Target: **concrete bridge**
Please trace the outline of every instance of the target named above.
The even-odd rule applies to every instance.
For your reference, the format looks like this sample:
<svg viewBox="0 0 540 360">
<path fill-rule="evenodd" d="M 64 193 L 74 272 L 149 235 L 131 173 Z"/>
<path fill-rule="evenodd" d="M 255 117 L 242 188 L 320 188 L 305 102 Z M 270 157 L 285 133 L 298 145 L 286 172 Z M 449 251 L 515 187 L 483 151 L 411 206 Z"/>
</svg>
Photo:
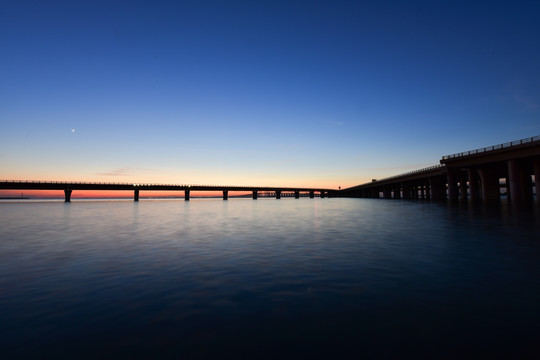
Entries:
<svg viewBox="0 0 540 360">
<path fill-rule="evenodd" d="M 140 191 L 183 191 L 185 200 L 189 202 L 191 191 L 221 191 L 223 200 L 227 200 L 229 196 L 229 191 L 239 191 L 252 192 L 252 199 L 257 199 L 259 191 L 267 195 L 271 193 L 279 200 L 282 196 L 299 198 L 304 196 L 312 198 L 317 196 L 323 198 L 333 191 L 332 189 L 316 188 L 273 187 L 236 186 L 220 185 L 196 185 L 152 184 L 110 183 L 84 182 L 33 181 L 21 180 L 5 180 L 0 182 L 0 189 L 27 190 L 64 190 L 65 202 L 70 202 L 72 192 L 78 190 L 128 190 L 133 191 L 133 195 L 134 201 L 139 201 L 139 195 Z"/>
<path fill-rule="evenodd" d="M 449 201 L 465 200 L 490 202 L 499 200 L 502 195 L 506 195 L 513 204 L 523 204 L 531 202 L 535 198 L 535 194 L 540 194 L 540 136 L 536 136 L 519 140 L 455 154 L 443 156 L 438 165 L 429 167 L 351 187 L 338 192 L 336 196 L 351 197 L 377 198 L 450 200 Z M 536 195 L 536 202 L 540 200 Z"/>
<path fill-rule="evenodd" d="M 535 194 L 540 194 L 540 135 L 533 137 L 450 155 L 443 156 L 438 165 L 424 168 L 340 190 L 320 188 L 270 187 L 242 186 L 201 185 L 134 184 L 120 183 L 59 182 L 49 181 L 0 181 L 0 189 L 29 190 L 64 190 L 66 203 L 70 201 L 72 192 L 78 190 L 132 190 L 134 201 L 139 201 L 139 191 L 184 191 L 184 200 L 190 200 L 190 191 L 222 191 L 224 201 L 228 199 L 229 191 L 237 191 L 252 192 L 252 199 L 257 199 L 260 192 L 267 196 L 272 193 L 277 200 L 284 196 L 293 196 L 298 199 L 302 196 L 342 197 L 445 200 L 453 201 L 465 200 L 491 202 L 497 201 L 503 196 L 507 196 L 513 204 L 531 203 L 534 198 L 540 203 L 540 198 Z"/>
</svg>

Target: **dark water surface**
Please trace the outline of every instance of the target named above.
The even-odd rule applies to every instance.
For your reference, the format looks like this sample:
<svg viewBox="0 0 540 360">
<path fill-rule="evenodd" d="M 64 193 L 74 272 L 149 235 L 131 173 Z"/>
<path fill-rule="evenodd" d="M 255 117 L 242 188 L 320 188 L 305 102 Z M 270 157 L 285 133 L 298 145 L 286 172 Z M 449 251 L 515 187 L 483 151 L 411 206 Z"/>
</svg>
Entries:
<svg viewBox="0 0 540 360">
<path fill-rule="evenodd" d="M 493 208 L 448 205 L 439 203 L 367 199 L 303 199 L 215 200 L 128 201 L 22 202 L 0 202 L 0 346 L 3 358 L 157 358 L 223 358 L 227 355 L 249 358 L 403 358 L 407 356 L 443 358 L 537 358 L 540 354 L 540 219 L 538 210 L 518 212 L 504 206 Z"/>
</svg>

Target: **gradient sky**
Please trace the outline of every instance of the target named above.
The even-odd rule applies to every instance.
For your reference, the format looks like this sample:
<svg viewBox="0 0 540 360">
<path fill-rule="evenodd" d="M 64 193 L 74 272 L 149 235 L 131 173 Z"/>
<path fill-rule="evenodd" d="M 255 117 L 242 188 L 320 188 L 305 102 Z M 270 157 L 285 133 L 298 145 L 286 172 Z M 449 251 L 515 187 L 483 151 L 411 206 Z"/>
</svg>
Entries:
<svg viewBox="0 0 540 360">
<path fill-rule="evenodd" d="M 16 1 L 4 1 L 0 10 L 0 179 L 133 182 L 150 183 L 345 187 L 439 163 L 440 156 L 540 134 L 540 1 L 322 1 Z"/>
</svg>

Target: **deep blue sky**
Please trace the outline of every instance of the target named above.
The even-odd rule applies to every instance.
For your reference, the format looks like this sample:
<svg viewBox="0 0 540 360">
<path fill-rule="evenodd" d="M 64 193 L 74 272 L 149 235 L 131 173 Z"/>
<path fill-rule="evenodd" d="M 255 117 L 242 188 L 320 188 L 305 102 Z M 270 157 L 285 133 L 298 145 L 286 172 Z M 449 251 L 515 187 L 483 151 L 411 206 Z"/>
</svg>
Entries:
<svg viewBox="0 0 540 360">
<path fill-rule="evenodd" d="M 254 1 L 5 1 L 0 9 L 0 162 L 3 178 L 144 182 L 324 186 L 348 186 L 438 163 L 442 155 L 540 134 L 540 1 L 330 1 L 324 2 Z"/>
</svg>

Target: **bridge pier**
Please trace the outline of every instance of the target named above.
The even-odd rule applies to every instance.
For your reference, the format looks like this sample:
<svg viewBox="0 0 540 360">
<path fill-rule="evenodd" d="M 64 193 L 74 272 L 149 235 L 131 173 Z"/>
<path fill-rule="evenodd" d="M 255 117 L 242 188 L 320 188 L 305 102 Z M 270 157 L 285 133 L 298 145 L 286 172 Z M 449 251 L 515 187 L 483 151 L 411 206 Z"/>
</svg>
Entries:
<svg viewBox="0 0 540 360">
<path fill-rule="evenodd" d="M 65 198 L 65 202 L 70 202 L 71 198 L 72 189 L 68 188 L 64 190 Z"/>
<path fill-rule="evenodd" d="M 467 172 L 468 181 L 469 185 L 469 192 L 470 200 L 475 202 L 479 200 L 480 198 L 480 194 L 479 177 L 477 172 L 476 169 L 468 169 Z"/>
<path fill-rule="evenodd" d="M 325 192 L 324 191 L 320 191 L 320 198 L 324 198 L 325 196 Z"/>
<path fill-rule="evenodd" d="M 189 201 L 190 199 L 190 190 L 185 190 L 184 193 L 184 199 L 185 201 Z"/>
<path fill-rule="evenodd" d="M 255 190 L 253 190 L 252 193 L 252 199 L 255 200 L 258 198 L 258 192 Z"/>
<path fill-rule="evenodd" d="M 281 192 L 280 190 L 276 190 L 275 195 L 276 195 L 276 199 L 281 199 Z"/>
<path fill-rule="evenodd" d="M 448 200 L 451 201 L 455 201 L 457 200 L 459 195 L 458 190 L 457 179 L 457 175 L 455 171 L 453 170 L 449 170 L 447 174 L 448 194 Z"/>
<path fill-rule="evenodd" d="M 431 190 L 431 196 L 433 200 L 444 200 L 446 197 L 445 190 L 445 186 L 444 182 L 440 176 L 436 176 L 438 177 L 433 177 L 429 178 L 429 182 Z"/>
<path fill-rule="evenodd" d="M 389 187 L 385 186 L 383 189 L 383 197 L 386 199 L 390 199 L 391 197 L 391 189 Z"/>
<path fill-rule="evenodd" d="M 535 178 L 536 203 L 540 203 L 540 159 L 534 159 L 533 162 L 533 166 Z"/>
<path fill-rule="evenodd" d="M 223 200 L 228 200 L 228 190 L 223 190 Z"/>
<path fill-rule="evenodd" d="M 139 189 L 135 189 L 134 192 L 134 201 L 137 202 L 139 201 Z"/>
<path fill-rule="evenodd" d="M 496 169 L 490 168 L 482 168 L 478 170 L 481 182 L 481 188 L 482 200 L 486 202 L 492 201 L 496 201 L 500 200 L 500 188 L 498 175 Z"/>
<path fill-rule="evenodd" d="M 467 180 L 463 175 L 460 179 L 459 184 L 459 195 L 462 201 L 466 201 L 468 198 L 468 191 Z"/>
<path fill-rule="evenodd" d="M 309 191 L 309 198 L 313 199 L 314 197 L 314 191 Z"/>
<path fill-rule="evenodd" d="M 403 189 L 402 194 L 402 198 L 405 199 L 410 199 L 411 192 L 409 186 L 407 185 L 403 185 L 402 188 Z"/>
<path fill-rule="evenodd" d="M 509 190 L 511 198 L 511 203 L 516 204 L 522 204 L 529 201 L 532 197 L 532 187 L 531 178 L 528 172 L 525 168 L 523 163 L 516 160 L 508 160 L 508 169 L 507 190 Z"/>
<path fill-rule="evenodd" d="M 300 193 L 297 189 L 294 193 L 294 195 L 295 199 L 299 199 L 300 195 Z"/>
<path fill-rule="evenodd" d="M 400 189 L 399 187 L 393 189 L 393 198 L 395 199 L 399 199 L 401 198 L 401 194 Z"/>
</svg>

